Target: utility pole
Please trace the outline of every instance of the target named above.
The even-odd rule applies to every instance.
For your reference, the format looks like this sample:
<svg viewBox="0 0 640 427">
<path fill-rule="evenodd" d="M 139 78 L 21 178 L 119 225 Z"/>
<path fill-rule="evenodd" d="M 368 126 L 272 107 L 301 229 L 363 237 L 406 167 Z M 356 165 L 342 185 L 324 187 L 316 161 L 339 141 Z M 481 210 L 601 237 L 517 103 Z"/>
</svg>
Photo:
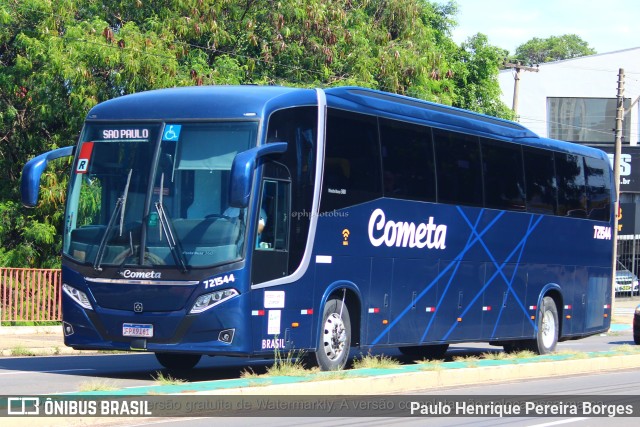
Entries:
<svg viewBox="0 0 640 427">
<path fill-rule="evenodd" d="M 525 71 L 535 72 L 539 72 L 539 66 L 533 67 L 523 66 L 519 61 L 515 63 L 506 62 L 506 59 L 503 63 L 503 67 L 508 68 L 515 69 L 514 81 L 514 85 L 513 102 L 512 109 L 515 115 L 517 121 L 518 111 L 519 82 L 520 80 L 520 71 L 524 70 Z"/>
<path fill-rule="evenodd" d="M 612 285 L 611 293 L 612 297 L 611 312 L 613 314 L 614 303 L 617 262 L 618 228 L 618 218 L 620 207 L 620 164 L 622 137 L 624 109 L 624 69 L 620 68 L 618 74 L 617 91 L 617 95 L 616 99 L 617 103 L 615 129 L 615 143 L 614 166 L 613 165 L 616 204 L 613 235 L 614 242 L 613 251 L 613 262 Z"/>
</svg>

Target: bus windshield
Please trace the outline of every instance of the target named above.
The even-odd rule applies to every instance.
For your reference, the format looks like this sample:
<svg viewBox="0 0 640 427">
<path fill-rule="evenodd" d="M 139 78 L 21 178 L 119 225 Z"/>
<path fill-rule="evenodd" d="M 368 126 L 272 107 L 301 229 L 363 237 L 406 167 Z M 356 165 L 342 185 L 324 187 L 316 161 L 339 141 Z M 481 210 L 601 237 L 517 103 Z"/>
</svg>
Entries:
<svg viewBox="0 0 640 427">
<path fill-rule="evenodd" d="M 78 262 L 91 265 L 98 270 L 105 266 L 170 266 L 185 271 L 190 268 L 219 265 L 240 259 L 243 252 L 246 212 L 242 209 L 229 208 L 228 201 L 230 168 L 236 154 L 256 145 L 258 123 L 254 122 L 214 122 L 202 123 L 142 124 L 138 123 L 88 123 L 83 131 L 69 189 L 65 229 L 64 253 Z"/>
</svg>

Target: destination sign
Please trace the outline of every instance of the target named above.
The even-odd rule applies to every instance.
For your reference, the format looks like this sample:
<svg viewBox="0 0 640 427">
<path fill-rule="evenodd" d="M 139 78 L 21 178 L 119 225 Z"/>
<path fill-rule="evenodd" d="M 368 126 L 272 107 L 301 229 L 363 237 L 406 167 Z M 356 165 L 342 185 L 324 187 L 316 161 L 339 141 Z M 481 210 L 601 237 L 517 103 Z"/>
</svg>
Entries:
<svg viewBox="0 0 640 427">
<path fill-rule="evenodd" d="M 133 129 L 106 129 L 102 131 L 103 139 L 148 139 L 149 135 L 149 129 L 131 128 Z"/>
</svg>

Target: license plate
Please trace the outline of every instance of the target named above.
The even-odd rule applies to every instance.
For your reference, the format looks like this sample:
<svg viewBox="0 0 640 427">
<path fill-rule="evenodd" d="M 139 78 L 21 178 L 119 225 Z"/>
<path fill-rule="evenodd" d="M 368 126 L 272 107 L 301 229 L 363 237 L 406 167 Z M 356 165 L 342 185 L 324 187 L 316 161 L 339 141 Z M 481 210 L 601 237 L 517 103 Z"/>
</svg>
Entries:
<svg viewBox="0 0 640 427">
<path fill-rule="evenodd" d="M 631 290 L 631 286 L 629 285 L 623 285 L 625 286 L 620 286 L 620 290 L 623 291 L 629 291 Z"/>
<path fill-rule="evenodd" d="M 124 323 L 122 332 L 123 336 L 134 337 L 153 337 L 153 324 L 140 324 Z"/>
</svg>

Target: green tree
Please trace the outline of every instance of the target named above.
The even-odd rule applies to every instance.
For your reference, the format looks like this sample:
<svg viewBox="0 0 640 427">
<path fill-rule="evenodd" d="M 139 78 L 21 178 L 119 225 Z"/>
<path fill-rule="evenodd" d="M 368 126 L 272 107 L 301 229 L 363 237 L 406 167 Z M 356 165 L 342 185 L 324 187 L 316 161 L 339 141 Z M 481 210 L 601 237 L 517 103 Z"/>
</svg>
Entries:
<svg viewBox="0 0 640 427">
<path fill-rule="evenodd" d="M 500 107 L 495 84 L 500 54 L 479 37 L 459 47 L 450 38 L 456 7 L 454 3 L 442 5 L 423 0 L 5 0 L 0 3 L 0 167 L 6 178 L 0 181 L 0 266 L 59 266 L 64 199 L 70 160 L 56 160 L 43 176 L 40 205 L 31 211 L 18 206 L 21 168 L 33 156 L 55 148 L 75 144 L 86 113 L 94 104 L 125 94 L 163 87 L 211 84 L 268 84 L 310 86 L 360 85 L 508 117 Z"/>
<path fill-rule="evenodd" d="M 560 36 L 552 36 L 544 39 L 534 38 L 521 45 L 516 48 L 515 59 L 527 64 L 536 64 L 574 58 L 588 55 L 592 55 L 596 53 L 594 49 L 589 47 L 588 43 L 575 34 L 568 34 Z"/>
<path fill-rule="evenodd" d="M 458 106 L 467 109 L 498 117 L 513 119 L 513 112 L 505 105 L 500 100 L 501 91 L 498 80 L 499 67 L 508 51 L 489 44 L 487 36 L 479 33 L 464 42 L 458 54 L 458 70 L 454 76 L 459 89 Z"/>
</svg>

